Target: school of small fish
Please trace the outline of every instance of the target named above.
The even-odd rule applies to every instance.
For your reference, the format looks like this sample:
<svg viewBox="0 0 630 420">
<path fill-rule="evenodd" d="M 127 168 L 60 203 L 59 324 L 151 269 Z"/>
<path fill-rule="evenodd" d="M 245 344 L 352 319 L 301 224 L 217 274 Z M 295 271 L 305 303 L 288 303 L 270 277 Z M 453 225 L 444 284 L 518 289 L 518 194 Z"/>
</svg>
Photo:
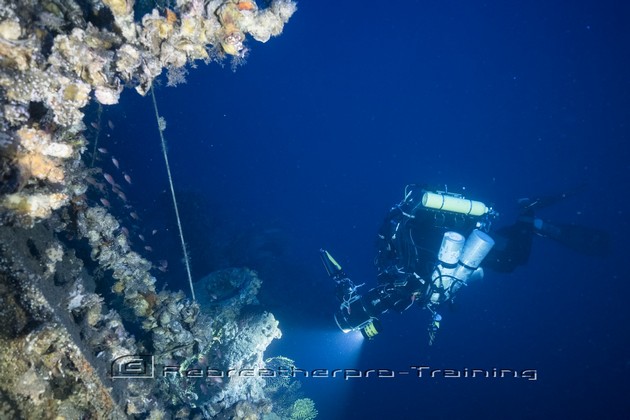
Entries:
<svg viewBox="0 0 630 420">
<path fill-rule="evenodd" d="M 125 236 L 133 246 L 134 237 L 138 239 L 142 244 L 143 250 L 147 252 L 153 252 L 152 246 L 146 243 L 148 241 L 142 233 L 135 233 L 141 228 L 133 223 L 142 220 L 138 213 L 128 201 L 127 194 L 123 191 L 123 187 L 117 182 L 117 178 L 122 177 L 127 185 L 133 185 L 132 179 L 128 172 L 121 170 L 121 165 L 119 160 L 105 147 L 99 147 L 95 149 L 99 154 L 95 157 L 102 162 L 104 160 L 98 155 L 108 155 L 109 159 L 115 170 L 110 173 L 102 171 L 102 178 L 100 181 L 90 176 L 85 180 L 103 196 L 99 198 L 99 203 L 110 210 L 114 207 L 110 201 L 109 190 L 120 199 L 126 212 L 126 216 L 133 220 L 127 220 L 132 224 L 131 229 L 121 225 L 120 230 L 121 234 Z M 153 266 L 158 270 L 164 273 L 168 271 L 168 261 L 163 259 Z M 115 127 L 114 123 L 109 119 L 106 126 L 113 131 Z M 92 122 L 91 126 L 97 130 L 100 130 L 101 126 L 98 122 Z M 155 236 L 159 232 L 158 229 L 151 229 L 151 236 Z"/>
</svg>

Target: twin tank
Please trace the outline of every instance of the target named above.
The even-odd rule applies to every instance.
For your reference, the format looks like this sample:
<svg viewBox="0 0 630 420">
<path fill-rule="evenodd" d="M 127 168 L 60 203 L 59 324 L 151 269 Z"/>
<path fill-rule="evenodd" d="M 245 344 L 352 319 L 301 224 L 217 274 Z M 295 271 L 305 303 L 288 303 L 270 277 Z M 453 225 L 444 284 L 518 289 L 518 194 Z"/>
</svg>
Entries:
<svg viewBox="0 0 630 420">
<path fill-rule="evenodd" d="M 450 299 L 459 288 L 470 280 L 483 277 L 483 269 L 479 266 L 494 245 L 494 241 L 489 235 L 475 228 L 467 239 L 462 235 L 453 231 L 449 231 L 444 234 L 441 246 L 438 255 L 438 262 L 432 274 L 431 280 L 434 287 L 430 297 L 430 302 L 436 304 Z M 422 197 L 422 205 L 433 210 L 453 212 L 473 216 L 481 216 L 491 211 L 483 202 L 465 199 L 461 197 L 435 192 L 425 192 Z"/>
<path fill-rule="evenodd" d="M 461 286 L 472 280 L 483 277 L 483 270 L 480 265 L 494 245 L 494 240 L 487 234 L 475 228 L 467 239 L 461 234 L 450 230 L 444 234 L 438 256 L 438 262 L 432 274 L 431 280 L 434 286 L 430 299 L 431 303 L 436 304 L 450 299 Z"/>
</svg>

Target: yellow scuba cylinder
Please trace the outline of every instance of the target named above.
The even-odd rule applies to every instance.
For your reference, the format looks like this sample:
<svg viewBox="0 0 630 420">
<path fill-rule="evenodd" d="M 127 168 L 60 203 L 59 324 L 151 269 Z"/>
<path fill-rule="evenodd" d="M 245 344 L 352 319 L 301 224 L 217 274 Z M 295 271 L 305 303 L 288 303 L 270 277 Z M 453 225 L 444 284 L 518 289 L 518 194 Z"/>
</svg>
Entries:
<svg viewBox="0 0 630 420">
<path fill-rule="evenodd" d="M 422 204 L 424 207 L 436 210 L 443 210 L 463 214 L 474 216 L 480 216 L 489 212 L 490 210 L 485 204 L 479 201 L 471 200 L 441 193 L 425 192 L 422 198 Z"/>
</svg>

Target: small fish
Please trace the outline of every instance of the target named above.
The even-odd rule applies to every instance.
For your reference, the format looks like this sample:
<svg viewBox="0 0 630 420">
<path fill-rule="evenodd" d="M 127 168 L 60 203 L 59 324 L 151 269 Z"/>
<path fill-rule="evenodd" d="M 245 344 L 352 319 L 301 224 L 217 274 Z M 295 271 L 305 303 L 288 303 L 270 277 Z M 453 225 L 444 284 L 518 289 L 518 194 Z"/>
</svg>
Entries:
<svg viewBox="0 0 630 420">
<path fill-rule="evenodd" d="M 96 187 L 96 186 L 98 183 L 93 177 L 89 176 L 88 175 L 85 179 L 87 183 L 91 185 Z"/>
<path fill-rule="evenodd" d="M 137 213 L 132 211 L 132 212 L 129 213 L 129 214 L 132 218 L 136 220 L 140 220 L 140 218 L 137 214 Z"/>
<path fill-rule="evenodd" d="M 111 175 L 107 173 L 104 173 L 103 176 L 107 182 L 111 185 L 115 187 L 116 185 L 116 183 Z"/>
<path fill-rule="evenodd" d="M 100 198 L 100 202 L 107 208 L 110 208 L 111 206 L 110 202 L 106 199 L 104 198 Z"/>
<path fill-rule="evenodd" d="M 105 184 L 98 182 L 93 178 L 91 177 L 87 177 L 86 180 L 87 183 L 93 186 L 99 190 L 100 192 L 104 194 L 105 192 Z"/>
<path fill-rule="evenodd" d="M 129 184 L 133 184 L 132 183 L 131 177 L 127 174 L 125 172 L 124 177 L 125 181 Z"/>
<path fill-rule="evenodd" d="M 153 229 L 152 231 L 152 235 L 154 235 L 159 231 L 157 229 Z"/>
<path fill-rule="evenodd" d="M 147 245 L 147 246 L 144 247 L 144 248 L 146 251 L 151 252 L 153 251 L 152 247 Z"/>
<path fill-rule="evenodd" d="M 125 194 L 121 191 L 120 190 L 116 193 L 123 202 L 127 202 L 127 198 Z"/>
<path fill-rule="evenodd" d="M 90 124 L 93 128 L 98 130 L 99 128 L 100 130 L 100 125 L 96 122 L 91 122 L 91 124 Z"/>
<path fill-rule="evenodd" d="M 112 121 L 110 120 L 108 120 L 108 128 L 109 126 L 110 130 L 113 130 L 115 127 Z"/>
<path fill-rule="evenodd" d="M 112 159 L 111 157 L 112 162 L 117 169 L 120 169 L 119 162 L 116 158 L 112 156 Z"/>
<path fill-rule="evenodd" d="M 100 147 L 96 149 L 101 153 L 106 154 L 108 154 L 108 150 L 106 148 Z"/>
<path fill-rule="evenodd" d="M 122 226 L 124 227 L 121 227 L 121 231 L 125 237 L 129 237 L 129 231 L 126 227 Z"/>
<path fill-rule="evenodd" d="M 141 234 L 138 235 L 138 236 L 141 241 L 145 242 L 145 237 Z"/>
</svg>

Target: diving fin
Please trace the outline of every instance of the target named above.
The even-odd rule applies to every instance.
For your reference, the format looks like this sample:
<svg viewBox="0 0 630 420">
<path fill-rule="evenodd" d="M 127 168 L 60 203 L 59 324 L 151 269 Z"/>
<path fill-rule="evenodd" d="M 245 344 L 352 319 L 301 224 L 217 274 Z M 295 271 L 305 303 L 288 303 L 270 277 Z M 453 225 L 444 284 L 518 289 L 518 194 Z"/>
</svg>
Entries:
<svg viewBox="0 0 630 420">
<path fill-rule="evenodd" d="M 517 200 L 523 214 L 536 210 L 539 210 L 553 205 L 568 198 L 576 195 L 584 191 L 587 187 L 586 183 L 582 183 L 572 188 L 557 194 L 550 195 L 531 198 L 521 198 Z"/>
<path fill-rule="evenodd" d="M 320 249 L 320 257 L 323 264 L 328 274 L 331 278 L 335 279 L 339 277 L 343 277 L 344 275 L 342 268 L 337 262 L 330 254 L 329 252 L 323 249 Z"/>
<path fill-rule="evenodd" d="M 539 219 L 534 219 L 534 231 L 541 236 L 548 237 L 554 240 L 570 249 L 585 255 L 601 257 L 608 255 L 610 251 L 610 239 L 608 233 L 602 230 L 592 228 L 573 224 L 554 224 L 543 222 Z"/>
</svg>

